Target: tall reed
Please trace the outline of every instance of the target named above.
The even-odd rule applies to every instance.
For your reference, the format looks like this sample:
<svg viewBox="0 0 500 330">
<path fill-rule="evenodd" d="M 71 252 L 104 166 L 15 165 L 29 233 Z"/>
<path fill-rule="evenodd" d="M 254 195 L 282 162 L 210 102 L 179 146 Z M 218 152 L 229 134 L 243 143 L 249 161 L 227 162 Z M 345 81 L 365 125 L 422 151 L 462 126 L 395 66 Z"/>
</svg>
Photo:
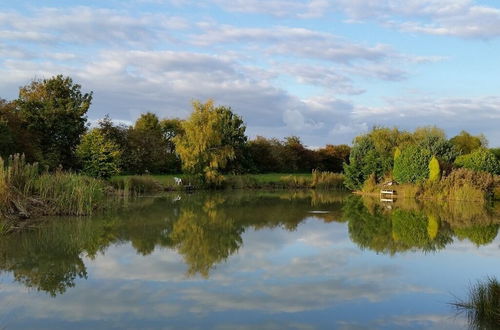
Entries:
<svg viewBox="0 0 500 330">
<path fill-rule="evenodd" d="M 484 281 L 479 281 L 470 287 L 467 299 L 451 303 L 456 307 L 458 311 L 466 312 L 471 328 L 476 329 L 497 329 L 500 324 L 500 282 L 495 278 L 489 277 Z"/>
<path fill-rule="evenodd" d="M 93 210 L 104 207 L 106 194 L 106 185 L 103 181 L 89 177 L 72 173 L 57 171 L 53 173 L 43 173 L 35 182 L 35 187 L 36 196 L 47 204 L 48 208 L 48 214 L 69 215 L 87 215 L 92 214 Z"/>
<path fill-rule="evenodd" d="M 342 174 L 333 172 L 313 170 L 312 173 L 312 178 L 311 187 L 319 189 L 344 189 L 344 178 Z"/>
</svg>

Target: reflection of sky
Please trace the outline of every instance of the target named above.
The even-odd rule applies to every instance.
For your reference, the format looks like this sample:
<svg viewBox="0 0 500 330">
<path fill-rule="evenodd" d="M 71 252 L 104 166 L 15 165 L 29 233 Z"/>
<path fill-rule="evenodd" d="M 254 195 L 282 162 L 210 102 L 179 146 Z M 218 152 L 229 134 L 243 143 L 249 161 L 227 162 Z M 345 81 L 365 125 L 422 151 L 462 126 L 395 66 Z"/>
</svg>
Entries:
<svg viewBox="0 0 500 330">
<path fill-rule="evenodd" d="M 79 279 L 65 294 L 52 298 L 43 292 L 36 292 L 14 283 L 10 275 L 3 273 L 0 284 L 1 314 L 0 325 L 9 328 L 203 328 L 230 329 L 334 328 L 347 329 L 396 328 L 416 328 L 453 329 L 465 326 L 462 318 L 456 316 L 448 304 L 453 298 L 452 293 L 460 295 L 464 293 L 469 282 L 490 275 L 500 275 L 500 265 L 497 261 L 500 254 L 498 238 L 490 244 L 479 248 L 466 241 L 457 241 L 441 251 L 435 253 L 407 252 L 393 256 L 378 254 L 368 250 L 362 251 L 348 239 L 346 223 L 325 223 L 315 218 L 310 218 L 300 224 L 296 230 L 291 232 L 279 228 L 257 230 L 247 229 L 243 235 L 243 245 L 239 251 L 211 271 L 209 280 L 197 276 L 186 278 L 187 267 L 182 258 L 173 250 L 157 248 L 150 256 L 138 255 L 129 244 L 114 245 L 93 260 L 84 258 L 88 271 L 88 280 Z"/>
</svg>

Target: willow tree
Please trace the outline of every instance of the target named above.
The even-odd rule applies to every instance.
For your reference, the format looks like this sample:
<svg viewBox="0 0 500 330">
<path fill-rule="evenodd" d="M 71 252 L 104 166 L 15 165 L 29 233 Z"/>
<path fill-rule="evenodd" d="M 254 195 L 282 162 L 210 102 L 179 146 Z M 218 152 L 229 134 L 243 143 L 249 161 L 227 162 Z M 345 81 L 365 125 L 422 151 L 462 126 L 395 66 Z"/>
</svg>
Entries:
<svg viewBox="0 0 500 330">
<path fill-rule="evenodd" d="M 238 148 L 242 148 L 246 141 L 245 132 L 246 128 L 241 117 L 233 113 L 229 107 L 219 106 L 214 106 L 213 100 L 208 100 L 205 104 L 198 101 L 193 101 L 193 111 L 190 117 L 182 123 L 183 134 L 179 135 L 174 138 L 174 142 L 176 146 L 176 151 L 179 155 L 182 161 L 182 167 L 185 172 L 199 176 L 204 183 L 217 186 L 223 183 L 224 178 L 222 174 L 229 161 L 235 159 Z"/>
</svg>

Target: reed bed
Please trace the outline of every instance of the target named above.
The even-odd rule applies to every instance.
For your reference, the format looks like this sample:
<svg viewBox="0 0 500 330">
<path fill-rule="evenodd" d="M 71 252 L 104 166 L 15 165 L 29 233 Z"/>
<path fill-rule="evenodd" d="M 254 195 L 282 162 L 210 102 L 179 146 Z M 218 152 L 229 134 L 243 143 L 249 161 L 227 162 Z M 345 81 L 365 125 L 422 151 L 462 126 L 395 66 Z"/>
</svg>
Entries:
<svg viewBox="0 0 500 330">
<path fill-rule="evenodd" d="M 344 178 L 343 174 L 325 171 L 312 170 L 312 175 L 311 188 L 322 189 L 333 189 L 340 190 L 345 188 L 344 183 Z"/>
<path fill-rule="evenodd" d="M 165 187 L 154 178 L 149 175 L 135 175 L 131 176 L 126 176 L 113 178 L 111 181 L 112 186 L 126 196 L 133 195 L 133 196 L 146 193 L 150 193 L 165 190 Z"/>
<path fill-rule="evenodd" d="M 451 304 L 456 307 L 459 312 L 466 312 L 471 328 L 476 329 L 498 329 L 500 322 L 500 282 L 495 278 L 489 277 L 484 281 L 479 281 L 469 288 L 468 296 L 466 300 L 460 300 Z"/>
</svg>

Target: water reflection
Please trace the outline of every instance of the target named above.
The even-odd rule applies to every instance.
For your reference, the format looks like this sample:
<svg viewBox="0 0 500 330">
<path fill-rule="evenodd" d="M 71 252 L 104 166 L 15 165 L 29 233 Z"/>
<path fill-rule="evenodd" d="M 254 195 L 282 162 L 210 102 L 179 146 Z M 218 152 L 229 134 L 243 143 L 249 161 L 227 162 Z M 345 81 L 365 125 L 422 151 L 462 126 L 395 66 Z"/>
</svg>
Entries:
<svg viewBox="0 0 500 330">
<path fill-rule="evenodd" d="M 384 254 L 394 255 L 406 251 L 421 251 L 427 253 L 443 249 L 455 240 L 468 240 L 479 246 L 492 242 L 497 236 L 500 218 L 498 208 L 480 205 L 421 203 L 413 201 L 402 201 L 389 205 L 382 204 L 377 200 L 337 193 L 323 193 L 315 191 L 300 191 L 296 192 L 271 192 L 198 194 L 139 200 L 138 204 L 126 211 L 92 219 L 54 219 L 35 231 L 15 234 L 0 239 L 0 268 L 2 272 L 12 274 L 14 280 L 27 287 L 46 292 L 53 296 L 63 293 L 80 279 L 86 279 L 88 275 L 84 261 L 106 253 L 110 246 L 117 246 L 129 243 L 139 255 L 146 256 L 161 248 L 175 250 L 182 258 L 187 266 L 186 277 L 198 275 L 208 278 L 212 270 L 238 251 L 245 243 L 242 237 L 245 231 L 275 228 L 293 231 L 304 221 L 312 218 L 326 223 L 335 222 L 339 223 L 346 222 L 350 239 L 360 247 Z"/>
</svg>

